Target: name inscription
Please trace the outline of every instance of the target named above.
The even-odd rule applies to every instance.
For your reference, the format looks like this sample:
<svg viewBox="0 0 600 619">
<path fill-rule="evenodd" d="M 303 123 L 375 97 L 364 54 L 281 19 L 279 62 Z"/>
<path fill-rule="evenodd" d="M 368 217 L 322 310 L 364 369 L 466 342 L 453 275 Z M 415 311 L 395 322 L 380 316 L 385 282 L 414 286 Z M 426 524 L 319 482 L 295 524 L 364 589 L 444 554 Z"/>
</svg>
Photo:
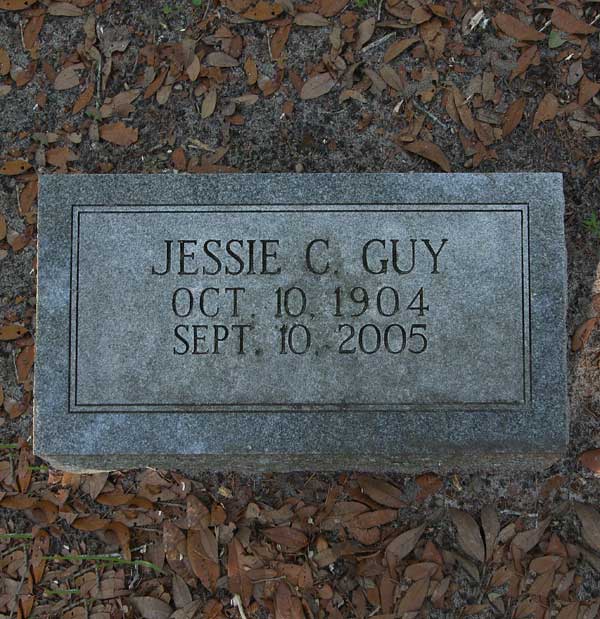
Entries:
<svg viewBox="0 0 600 619">
<path fill-rule="evenodd" d="M 476 410 L 527 405 L 530 389 L 526 210 L 520 205 L 366 206 L 301 207 L 269 205 L 258 207 L 76 207 L 74 211 L 72 272 L 75 283 L 71 301 L 71 409 L 75 412 L 164 411 L 379 411 L 422 408 Z"/>
<path fill-rule="evenodd" d="M 331 316 L 339 318 L 333 350 L 341 354 L 373 354 L 383 352 L 396 355 L 406 351 L 415 355 L 424 353 L 428 348 L 426 314 L 429 310 L 425 288 L 421 286 L 407 298 L 394 286 L 339 286 L 322 292 L 328 297 L 325 305 Z M 172 347 L 175 355 L 197 355 L 229 353 L 243 355 L 252 347 L 253 323 L 233 322 L 247 313 L 245 309 L 251 290 L 244 286 L 186 286 L 174 288 L 170 306 L 175 317 L 189 320 L 175 324 L 174 333 L 176 344 Z M 286 267 L 279 258 L 281 240 L 275 239 L 168 239 L 163 242 L 161 262 L 151 267 L 151 274 L 159 276 L 174 274 L 185 280 L 196 275 L 200 283 L 212 277 L 279 276 Z M 420 263 L 433 275 L 438 275 L 443 266 L 440 256 L 449 239 L 391 239 L 373 238 L 366 241 L 355 253 L 358 266 L 358 278 L 390 274 L 399 278 L 411 274 Z M 307 316 L 314 320 L 316 316 L 313 301 L 305 289 L 299 286 L 275 286 L 271 290 L 273 328 L 277 330 L 278 353 L 303 355 L 311 351 L 315 335 L 303 320 Z M 306 243 L 303 252 L 303 265 L 306 272 L 318 277 L 335 272 L 332 264 L 333 240 L 328 238 L 315 238 Z M 369 309 L 390 322 L 382 324 L 360 321 L 344 322 L 362 317 Z M 399 315 L 411 312 L 419 321 L 402 324 L 394 321 Z"/>
</svg>

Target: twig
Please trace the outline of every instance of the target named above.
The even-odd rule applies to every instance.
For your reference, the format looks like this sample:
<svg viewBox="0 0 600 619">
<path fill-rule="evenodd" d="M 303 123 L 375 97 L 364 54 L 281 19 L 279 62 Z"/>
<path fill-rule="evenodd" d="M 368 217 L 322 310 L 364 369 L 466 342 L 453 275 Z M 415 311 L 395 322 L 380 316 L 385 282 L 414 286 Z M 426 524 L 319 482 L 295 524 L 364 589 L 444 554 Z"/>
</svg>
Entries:
<svg viewBox="0 0 600 619">
<path fill-rule="evenodd" d="M 365 47 L 361 50 L 361 54 L 364 54 L 374 48 L 377 47 L 382 44 L 386 41 L 395 36 L 395 32 L 392 32 L 382 37 L 371 43 Z"/>
<path fill-rule="evenodd" d="M 447 130 L 448 126 L 436 117 L 433 113 L 428 110 L 417 101 L 416 96 L 412 101 L 413 105 L 420 111 L 430 118 L 433 121 L 442 127 Z"/>
</svg>

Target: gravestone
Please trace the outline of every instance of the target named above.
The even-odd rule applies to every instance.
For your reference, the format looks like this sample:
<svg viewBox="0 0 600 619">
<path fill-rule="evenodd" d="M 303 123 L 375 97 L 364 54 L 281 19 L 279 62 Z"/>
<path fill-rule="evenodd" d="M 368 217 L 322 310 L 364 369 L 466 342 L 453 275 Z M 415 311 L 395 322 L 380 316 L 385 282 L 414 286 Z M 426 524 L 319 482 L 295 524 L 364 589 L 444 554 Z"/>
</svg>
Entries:
<svg viewBox="0 0 600 619">
<path fill-rule="evenodd" d="M 321 469 L 405 470 L 426 468 L 544 466 L 562 453 L 568 438 L 565 349 L 565 258 L 562 181 L 560 174 L 256 174 L 248 175 L 55 175 L 42 177 L 39 204 L 39 257 L 34 451 L 58 467 L 80 470 L 149 466 L 174 468 L 260 470 Z"/>
</svg>

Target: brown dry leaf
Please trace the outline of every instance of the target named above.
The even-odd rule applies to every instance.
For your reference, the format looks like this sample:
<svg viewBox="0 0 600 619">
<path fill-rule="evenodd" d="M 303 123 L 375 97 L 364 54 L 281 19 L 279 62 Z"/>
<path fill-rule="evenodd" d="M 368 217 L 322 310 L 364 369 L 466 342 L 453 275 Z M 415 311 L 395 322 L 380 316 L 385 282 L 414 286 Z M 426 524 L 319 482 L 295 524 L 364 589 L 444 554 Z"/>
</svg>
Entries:
<svg viewBox="0 0 600 619">
<path fill-rule="evenodd" d="M 550 518 L 546 518 L 540 522 L 536 528 L 518 533 L 513 539 L 511 543 L 511 547 L 515 547 L 522 551 L 525 554 L 534 548 L 539 542 L 547 527 L 550 522 Z"/>
<path fill-rule="evenodd" d="M 391 570 L 414 549 L 422 535 L 426 525 L 425 524 L 409 530 L 402 533 L 392 540 L 392 542 L 386 547 L 385 556 L 387 562 Z"/>
<path fill-rule="evenodd" d="M 423 500 L 439 491 L 443 485 L 442 479 L 437 475 L 433 473 L 425 473 L 417 476 L 415 479 L 416 484 L 419 486 L 419 490 L 415 498 L 419 501 Z"/>
<path fill-rule="evenodd" d="M 38 44 L 37 39 L 44 23 L 45 17 L 45 12 L 40 15 L 35 15 L 28 20 L 23 32 L 23 39 L 24 45 L 27 50 L 33 50 Z"/>
<path fill-rule="evenodd" d="M 244 606 L 248 606 L 252 594 L 253 584 L 247 574 L 243 560 L 243 549 L 241 543 L 235 537 L 228 546 L 228 558 L 227 565 L 228 587 L 231 592 L 240 596 Z"/>
<path fill-rule="evenodd" d="M 531 64 L 540 65 L 540 54 L 537 45 L 531 45 L 521 54 L 517 61 L 517 65 L 511 73 L 510 80 L 511 81 L 525 73 Z"/>
<path fill-rule="evenodd" d="M 500 525 L 495 506 L 488 504 L 481 509 L 481 521 L 484 534 L 486 560 L 489 562 L 492 558 L 497 538 L 500 531 Z"/>
<path fill-rule="evenodd" d="M 246 74 L 247 80 L 248 85 L 253 85 L 257 82 L 258 76 L 258 72 L 256 63 L 253 57 L 249 56 L 244 63 L 244 70 Z"/>
<path fill-rule="evenodd" d="M 57 74 L 53 85 L 55 90 L 60 91 L 70 89 L 79 85 L 79 75 L 76 71 L 84 66 L 79 64 L 69 66 L 63 69 Z"/>
<path fill-rule="evenodd" d="M 485 549 L 484 544 L 479 526 L 475 520 L 471 515 L 464 511 L 453 508 L 449 510 L 453 523 L 457 530 L 458 541 L 464 552 L 481 563 L 485 562 Z"/>
<path fill-rule="evenodd" d="M 287 23 L 277 29 L 271 40 L 271 49 L 272 57 L 275 61 L 280 58 L 291 31 L 291 23 Z"/>
<path fill-rule="evenodd" d="M 257 4 L 246 11 L 242 15 L 243 18 L 255 21 L 267 21 L 273 19 L 282 13 L 283 7 L 279 4 L 275 2 L 274 3 L 270 3 L 265 0 L 260 0 Z"/>
<path fill-rule="evenodd" d="M 32 345 L 24 347 L 17 357 L 15 362 L 17 373 L 17 382 L 22 385 L 26 380 L 33 365 L 35 354 L 35 347 Z"/>
<path fill-rule="evenodd" d="M 0 0 L 0 10 L 17 11 L 23 10 L 28 8 L 36 4 L 37 0 Z"/>
<path fill-rule="evenodd" d="M 495 22 L 502 31 L 509 36 L 515 39 L 525 41 L 540 41 L 545 39 L 545 35 L 543 33 L 539 32 L 533 27 L 522 22 L 518 19 L 506 13 L 498 13 L 495 18 Z"/>
<path fill-rule="evenodd" d="M 201 118 L 205 119 L 211 116 L 215 110 L 217 101 L 217 93 L 216 89 L 211 89 L 205 96 L 202 103 L 201 110 Z"/>
<path fill-rule="evenodd" d="M 387 64 L 383 64 L 380 69 L 379 73 L 381 77 L 389 87 L 399 92 L 404 92 L 404 85 L 398 74 L 391 65 Z"/>
<path fill-rule="evenodd" d="M 77 114 L 88 106 L 92 99 L 94 93 L 95 87 L 94 83 L 90 82 L 88 85 L 76 100 L 73 106 L 72 111 L 73 114 Z"/>
<path fill-rule="evenodd" d="M 68 162 L 77 160 L 78 156 L 66 146 L 53 148 L 47 151 L 46 156 L 47 162 L 51 165 L 56 167 L 63 171 L 67 172 L 67 166 Z"/>
<path fill-rule="evenodd" d="M 502 136 L 505 138 L 518 126 L 522 119 L 527 101 L 525 97 L 521 97 L 511 103 L 505 114 L 502 129 Z"/>
<path fill-rule="evenodd" d="M 582 525 L 582 535 L 585 542 L 597 552 L 600 552 L 600 513 L 590 505 L 579 503 L 575 503 L 574 508 L 577 515 Z"/>
<path fill-rule="evenodd" d="M 571 344 L 571 348 L 573 352 L 581 351 L 595 329 L 600 317 L 596 316 L 587 320 L 578 327 L 572 337 Z"/>
<path fill-rule="evenodd" d="M 424 6 L 419 6 L 412 11 L 411 16 L 411 22 L 417 25 L 422 24 L 428 21 L 432 18 L 432 14 Z"/>
<path fill-rule="evenodd" d="M 375 30 L 376 22 L 376 17 L 371 17 L 359 23 L 358 30 L 358 36 L 356 44 L 356 49 L 361 50 L 364 45 L 370 40 Z"/>
<path fill-rule="evenodd" d="M 312 13 L 299 13 L 295 16 L 294 20 L 294 24 L 299 26 L 314 27 L 325 27 L 329 25 L 329 21 L 324 17 L 316 13 Z"/>
<path fill-rule="evenodd" d="M 157 598 L 146 596 L 139 597 L 132 597 L 131 600 L 132 604 L 143 619 L 169 619 L 173 611 L 169 604 Z"/>
<path fill-rule="evenodd" d="M 293 552 L 299 551 L 307 546 L 309 541 L 306 535 L 298 529 L 286 526 L 280 526 L 267 529 L 264 530 L 264 535 L 273 542 L 280 545 Z"/>
<path fill-rule="evenodd" d="M 193 54 L 190 62 L 186 68 L 186 72 L 189 78 L 192 82 L 196 80 L 200 73 L 201 69 L 201 65 L 200 60 L 196 54 Z"/>
<path fill-rule="evenodd" d="M 19 175 L 28 170 L 32 167 L 30 163 L 25 160 L 11 160 L 13 161 L 8 161 L 0 167 L 0 175 L 14 176 Z"/>
<path fill-rule="evenodd" d="M 448 159 L 439 147 L 435 144 L 431 142 L 423 140 L 419 140 L 414 142 L 403 145 L 404 149 L 427 159 L 437 164 L 440 168 L 446 172 L 451 172 L 451 167 Z"/>
<path fill-rule="evenodd" d="M 225 68 L 234 67 L 238 65 L 238 61 L 231 56 L 223 52 L 217 51 L 209 53 L 206 57 L 206 61 L 209 66 Z"/>
<path fill-rule="evenodd" d="M 19 338 L 27 334 L 28 330 L 23 325 L 9 324 L 11 325 L 0 326 L 0 341 L 5 341 L 14 340 Z"/>
<path fill-rule="evenodd" d="M 329 92 L 334 86 L 336 82 L 334 78 L 327 72 L 318 74 L 308 79 L 304 84 L 300 93 L 300 97 L 305 100 L 317 98 Z"/>
<path fill-rule="evenodd" d="M 411 38 L 398 39 L 391 44 L 387 49 L 384 55 L 383 59 L 385 63 L 388 63 L 405 51 L 420 40 L 418 37 L 409 37 Z"/>
<path fill-rule="evenodd" d="M 5 215 L 0 214 L 0 241 L 1 241 L 6 237 L 7 229 L 6 220 L 4 216 Z"/>
<path fill-rule="evenodd" d="M 579 460 L 581 464 L 596 474 L 600 474 L 600 449 L 593 449 L 585 452 L 579 456 Z"/>
<path fill-rule="evenodd" d="M 10 71 L 11 64 L 9 55 L 5 49 L 0 47 L 0 76 L 7 75 Z"/>
<path fill-rule="evenodd" d="M 349 0 L 320 0 L 320 6 L 318 12 L 325 17 L 332 17 L 336 15 L 342 11 L 345 7 L 348 4 Z"/>
<path fill-rule="evenodd" d="M 429 586 L 429 578 L 425 578 L 415 582 L 411 585 L 395 610 L 395 616 L 402 616 L 406 613 L 416 612 L 420 610 L 426 598 Z"/>
<path fill-rule="evenodd" d="M 289 585 L 283 582 L 278 584 L 275 594 L 275 615 L 274 619 L 304 619 L 304 615 L 301 602 L 298 598 L 292 595 Z"/>
<path fill-rule="evenodd" d="M 363 493 L 376 502 L 387 507 L 397 509 L 405 506 L 406 502 L 401 490 L 389 483 L 382 480 L 365 476 L 360 476 L 357 480 Z"/>
<path fill-rule="evenodd" d="M 193 572 L 200 580 L 205 587 L 214 593 L 216 590 L 216 585 L 220 574 L 217 541 L 215 536 L 208 527 L 205 526 L 189 530 L 187 536 L 187 553 Z"/>
<path fill-rule="evenodd" d="M 557 29 L 570 34 L 584 34 L 582 35 L 592 34 L 598 31 L 598 28 L 590 25 L 574 16 L 566 10 L 558 7 L 555 7 L 551 17 L 551 22 Z"/>
<path fill-rule="evenodd" d="M 595 96 L 600 92 L 600 84 L 592 81 L 584 75 L 580 83 L 579 91 L 578 96 L 578 105 L 583 106 L 591 100 Z"/>
<path fill-rule="evenodd" d="M 51 15 L 60 16 L 75 17 L 83 15 L 83 10 L 79 7 L 73 4 L 66 2 L 53 2 L 48 8 L 48 13 Z"/>
<path fill-rule="evenodd" d="M 172 580 L 173 602 L 176 608 L 180 609 L 186 607 L 193 600 L 192 595 L 189 587 L 183 578 L 177 574 L 174 574 Z"/>
<path fill-rule="evenodd" d="M 361 514 L 357 516 L 352 520 L 350 522 L 351 525 L 362 529 L 368 529 L 386 524 L 395 520 L 397 516 L 397 511 L 392 509 L 382 509 L 380 510 L 372 511 Z"/>
<path fill-rule="evenodd" d="M 537 129 L 542 122 L 554 120 L 558 112 L 559 106 L 557 98 L 551 93 L 547 93 L 541 101 L 534 116 L 532 125 L 533 129 Z"/>
<path fill-rule="evenodd" d="M 122 122 L 117 122 L 100 126 L 100 137 L 104 140 L 116 145 L 125 146 L 129 146 L 138 141 L 138 128 L 128 127 Z"/>
</svg>

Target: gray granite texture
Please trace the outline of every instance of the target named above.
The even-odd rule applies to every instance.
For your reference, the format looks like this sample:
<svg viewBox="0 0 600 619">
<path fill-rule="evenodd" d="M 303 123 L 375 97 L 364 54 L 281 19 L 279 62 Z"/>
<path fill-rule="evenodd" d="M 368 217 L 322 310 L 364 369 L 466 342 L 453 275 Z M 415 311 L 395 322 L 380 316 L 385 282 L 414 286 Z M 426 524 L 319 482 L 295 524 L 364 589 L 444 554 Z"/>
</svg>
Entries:
<svg viewBox="0 0 600 619">
<path fill-rule="evenodd" d="M 564 240 L 561 174 L 340 174 L 170 175 L 56 175 L 42 177 L 39 204 L 39 259 L 34 451 L 60 468 L 94 470 L 141 466 L 193 469 L 281 470 L 318 469 L 406 470 L 461 467 L 543 467 L 561 454 L 568 440 L 565 311 L 566 258 Z"/>
</svg>

